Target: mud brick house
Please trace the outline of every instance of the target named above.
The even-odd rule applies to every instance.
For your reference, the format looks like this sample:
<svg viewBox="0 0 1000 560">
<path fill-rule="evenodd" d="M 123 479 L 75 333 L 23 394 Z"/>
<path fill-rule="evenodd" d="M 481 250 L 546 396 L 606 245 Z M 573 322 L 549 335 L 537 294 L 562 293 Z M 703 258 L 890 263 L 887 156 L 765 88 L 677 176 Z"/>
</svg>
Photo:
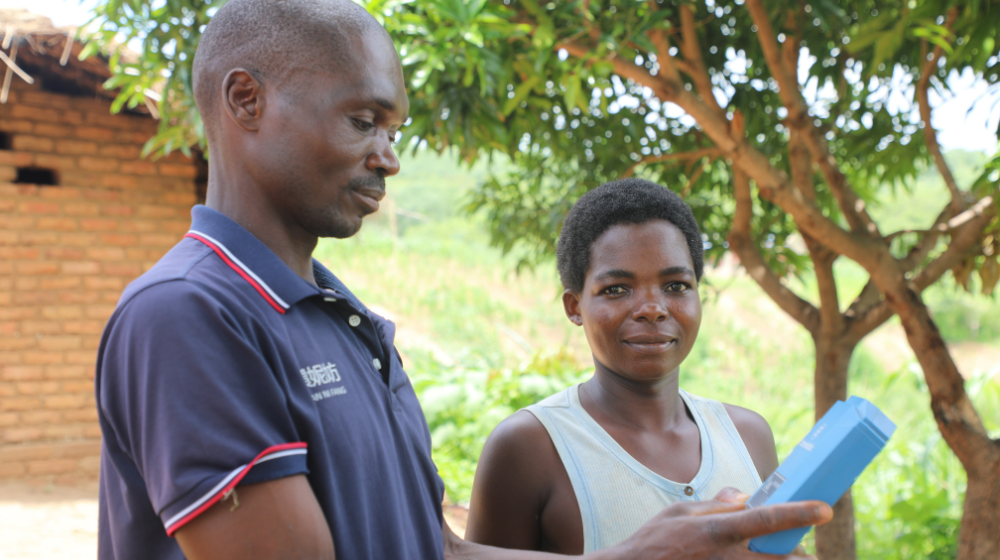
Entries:
<svg viewBox="0 0 1000 560">
<path fill-rule="evenodd" d="M 155 132 L 157 123 L 147 109 L 112 115 L 109 109 L 113 94 L 100 86 L 111 75 L 105 62 L 97 57 L 78 61 L 82 45 L 69 39 L 72 31 L 53 29 L 50 22 L 21 10 L 0 10 L 0 31 L 6 32 L 0 47 L 18 69 L 0 61 L 0 72 L 7 71 L 0 102 L 0 481 L 14 479 L 56 484 L 97 477 L 100 441 L 93 391 L 94 366 L 101 332 L 125 285 L 153 265 L 186 232 L 204 166 L 178 156 L 154 161 L 140 157 L 142 146 Z"/>
</svg>

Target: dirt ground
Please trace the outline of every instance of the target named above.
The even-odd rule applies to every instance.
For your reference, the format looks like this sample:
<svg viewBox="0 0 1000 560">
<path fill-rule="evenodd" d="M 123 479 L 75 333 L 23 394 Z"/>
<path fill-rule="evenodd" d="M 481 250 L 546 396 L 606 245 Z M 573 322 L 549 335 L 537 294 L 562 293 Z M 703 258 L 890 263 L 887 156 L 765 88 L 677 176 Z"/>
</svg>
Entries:
<svg viewBox="0 0 1000 560">
<path fill-rule="evenodd" d="M 97 487 L 96 482 L 73 487 L 31 486 L 21 483 L 0 484 L 0 560 L 42 560 L 87 559 L 96 557 L 97 523 L 98 516 Z"/>
<path fill-rule="evenodd" d="M 72 487 L 52 486 L 32 486 L 22 483 L 0 484 L 0 560 L 80 560 L 96 558 L 97 525 L 98 521 L 97 482 Z M 460 536 L 464 535 L 467 511 L 463 507 L 450 505 L 445 507 L 445 516 L 453 530 Z"/>
</svg>

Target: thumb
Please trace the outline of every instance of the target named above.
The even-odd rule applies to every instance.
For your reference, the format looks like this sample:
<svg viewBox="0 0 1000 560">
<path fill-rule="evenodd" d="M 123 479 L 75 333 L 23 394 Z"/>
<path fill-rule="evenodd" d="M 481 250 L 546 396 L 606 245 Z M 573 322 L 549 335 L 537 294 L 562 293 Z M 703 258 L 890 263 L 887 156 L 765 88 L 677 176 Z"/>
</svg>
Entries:
<svg viewBox="0 0 1000 560">
<path fill-rule="evenodd" d="M 743 493 L 736 489 L 731 487 L 728 487 L 721 490 L 713 499 L 715 501 L 723 502 L 727 503 L 745 505 L 746 501 L 751 497 L 748 495 Z"/>
<path fill-rule="evenodd" d="M 677 502 L 667 507 L 662 514 L 667 517 L 695 517 L 716 514 L 721 514 L 744 511 L 746 506 L 741 502 L 737 501 L 721 501 L 717 499 L 697 502 Z"/>
</svg>

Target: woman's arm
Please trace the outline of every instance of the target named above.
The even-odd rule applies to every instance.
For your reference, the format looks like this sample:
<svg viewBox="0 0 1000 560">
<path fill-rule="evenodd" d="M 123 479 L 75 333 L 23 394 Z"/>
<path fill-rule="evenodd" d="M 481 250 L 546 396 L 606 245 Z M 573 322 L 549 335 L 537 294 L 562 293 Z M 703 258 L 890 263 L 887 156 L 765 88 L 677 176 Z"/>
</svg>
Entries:
<svg viewBox="0 0 1000 560">
<path fill-rule="evenodd" d="M 759 414 L 746 408 L 728 404 L 723 404 L 742 439 L 762 481 L 772 474 L 779 464 L 777 456 L 773 434 L 768 422 Z"/>
<path fill-rule="evenodd" d="M 542 543 L 541 515 L 550 493 L 554 469 L 561 468 L 560 460 L 544 426 L 528 411 L 519 411 L 501 422 L 490 435 L 484 447 L 475 476 L 465 538 L 470 541 L 505 548 L 528 550 L 540 550 Z"/>
</svg>

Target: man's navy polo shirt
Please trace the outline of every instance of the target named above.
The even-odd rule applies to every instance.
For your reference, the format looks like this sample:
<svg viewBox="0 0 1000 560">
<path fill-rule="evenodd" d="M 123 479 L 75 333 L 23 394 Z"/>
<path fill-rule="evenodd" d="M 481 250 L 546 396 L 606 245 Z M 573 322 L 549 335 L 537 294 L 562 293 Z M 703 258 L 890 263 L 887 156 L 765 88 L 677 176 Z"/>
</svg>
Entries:
<svg viewBox="0 0 1000 560">
<path fill-rule="evenodd" d="M 432 460 L 429 431 L 414 392 L 393 345 L 395 326 L 367 309 L 322 265 L 313 263 L 319 289 L 299 277 L 259 240 L 227 217 L 207 207 L 194 207 L 192 231 L 152 269 L 127 287 L 104 333 L 97 363 L 96 394 L 103 437 L 100 491 L 99 558 L 180 559 L 183 553 L 171 535 L 239 486 L 305 473 L 330 526 L 338 559 L 442 559 L 442 484 Z"/>
</svg>

